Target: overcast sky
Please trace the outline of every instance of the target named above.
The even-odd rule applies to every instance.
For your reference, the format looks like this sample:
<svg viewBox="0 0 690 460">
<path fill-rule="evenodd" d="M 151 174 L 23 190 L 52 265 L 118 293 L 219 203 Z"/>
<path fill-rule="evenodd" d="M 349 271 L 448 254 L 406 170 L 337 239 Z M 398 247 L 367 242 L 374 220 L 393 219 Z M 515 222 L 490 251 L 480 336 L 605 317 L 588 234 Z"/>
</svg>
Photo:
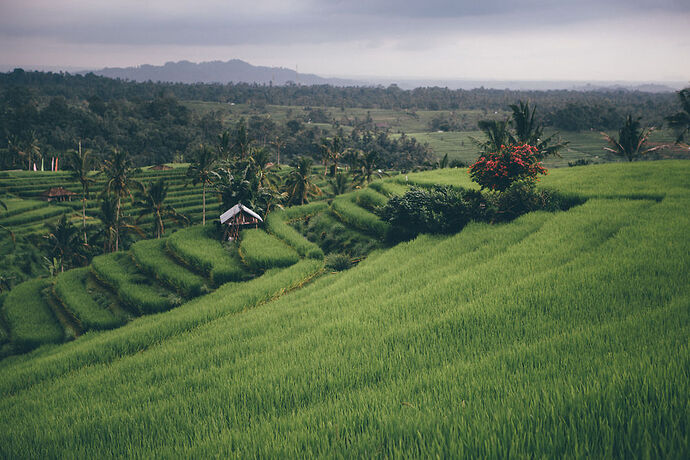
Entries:
<svg viewBox="0 0 690 460">
<path fill-rule="evenodd" d="M 0 66 L 66 66 L 92 68 L 154 64 L 180 60 L 202 61 L 238 58 L 256 65 L 281 66 L 326 76 L 365 76 L 455 79 L 690 81 L 690 0 L 365 0 L 195 0 L 0 0 Z"/>
</svg>

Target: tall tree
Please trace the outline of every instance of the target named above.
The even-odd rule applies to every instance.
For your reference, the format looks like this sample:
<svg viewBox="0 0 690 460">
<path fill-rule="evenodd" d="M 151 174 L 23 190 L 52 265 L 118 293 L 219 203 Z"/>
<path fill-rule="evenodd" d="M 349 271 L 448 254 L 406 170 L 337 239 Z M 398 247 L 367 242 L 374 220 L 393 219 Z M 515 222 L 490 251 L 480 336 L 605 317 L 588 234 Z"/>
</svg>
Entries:
<svg viewBox="0 0 690 460">
<path fill-rule="evenodd" d="M 132 163 L 126 151 L 115 150 L 109 159 L 105 161 L 103 170 L 106 176 L 106 192 L 114 194 L 116 198 L 116 228 L 115 251 L 119 251 L 120 236 L 119 231 L 121 227 L 120 222 L 121 214 L 121 198 L 128 196 L 133 200 L 132 188 L 142 190 L 142 185 L 131 177 L 131 169 Z"/>
<path fill-rule="evenodd" d="M 666 120 L 671 128 L 675 129 L 678 133 L 676 141 L 677 144 L 685 144 L 686 136 L 690 136 L 690 88 L 685 88 L 678 92 L 678 96 L 681 104 L 681 111 L 666 118 Z"/>
<path fill-rule="evenodd" d="M 79 242 L 79 232 L 67 218 L 64 213 L 55 224 L 48 223 L 49 234 L 44 237 L 48 243 L 49 252 L 51 257 L 59 261 L 60 271 L 63 272 L 66 265 L 71 266 L 77 262 L 86 260 L 83 244 Z"/>
<path fill-rule="evenodd" d="M 380 178 L 388 174 L 377 167 L 380 160 L 380 157 L 377 151 L 371 151 L 367 152 L 361 157 L 358 168 L 355 174 L 355 180 L 362 184 L 368 184 L 371 180 L 373 176 L 379 177 Z"/>
<path fill-rule="evenodd" d="M 79 141 L 77 150 L 71 152 L 68 158 L 68 167 L 71 172 L 71 178 L 79 182 L 82 188 L 82 226 L 84 243 L 88 245 L 86 226 L 86 211 L 90 185 L 96 181 L 90 176 L 91 168 L 91 163 L 88 149 L 82 149 L 81 141 Z"/>
<path fill-rule="evenodd" d="M 145 236 L 144 232 L 137 226 L 128 222 L 125 215 L 118 216 L 117 205 L 117 198 L 106 194 L 101 201 L 99 212 L 99 219 L 101 223 L 100 228 L 96 235 L 97 238 L 103 238 L 103 251 L 106 253 L 112 252 L 115 247 L 115 242 L 118 237 L 122 238 L 129 233 L 135 233 L 143 237 Z"/>
<path fill-rule="evenodd" d="M 188 223 L 189 219 L 175 210 L 171 205 L 165 203 L 168 189 L 163 178 L 150 184 L 142 190 L 140 199 L 136 205 L 141 208 L 140 214 L 137 221 L 147 215 L 153 215 L 154 235 L 158 240 L 165 232 L 165 220 L 169 219 L 178 222 Z"/>
<path fill-rule="evenodd" d="M 618 139 L 613 138 L 605 133 L 601 133 L 610 146 L 603 149 L 616 155 L 624 157 L 631 162 L 638 157 L 660 149 L 664 146 L 660 146 L 649 148 L 645 148 L 648 138 L 652 131 L 652 128 L 641 129 L 640 122 L 640 118 L 634 118 L 630 113 L 626 119 L 624 126 L 618 131 Z"/>
<path fill-rule="evenodd" d="M 510 134 L 507 120 L 478 120 L 478 126 L 484 135 L 486 139 L 482 141 L 478 140 L 472 138 L 472 141 L 479 146 L 484 153 L 495 152 L 500 151 L 501 147 L 510 143 Z"/>
<path fill-rule="evenodd" d="M 202 225 L 205 225 L 206 217 L 206 191 L 208 186 L 212 185 L 213 179 L 217 175 L 214 171 L 217 162 L 217 158 L 214 152 L 202 144 L 196 152 L 194 157 L 187 170 L 187 176 L 195 186 L 198 182 L 202 184 Z"/>
<path fill-rule="evenodd" d="M 312 171 L 313 163 L 310 157 L 299 157 L 293 169 L 290 173 L 286 181 L 286 188 L 290 202 L 295 203 L 303 204 L 311 197 L 321 195 L 322 193 L 321 189 L 312 182 Z"/>
<path fill-rule="evenodd" d="M 567 143 L 560 140 L 556 134 L 546 137 L 544 133 L 542 124 L 536 119 L 536 107 L 530 108 L 529 102 L 524 102 L 520 100 L 515 104 L 510 105 L 512 112 L 510 123 L 513 129 L 508 135 L 511 143 L 518 145 L 528 144 L 537 148 L 539 160 L 551 155 L 558 155 L 559 151 L 566 147 Z"/>
<path fill-rule="evenodd" d="M 255 175 L 257 176 L 262 187 L 276 190 L 280 179 L 274 170 L 274 165 L 270 161 L 270 155 L 269 151 L 263 148 L 258 148 L 253 150 L 250 158 L 251 160 Z"/>
<path fill-rule="evenodd" d="M 329 179 L 329 183 L 331 187 L 334 196 L 340 195 L 345 193 L 351 189 L 351 183 L 347 173 L 337 173 L 335 177 Z"/>
<path fill-rule="evenodd" d="M 251 140 L 249 136 L 246 120 L 242 117 L 237 123 L 235 128 L 233 140 L 233 151 L 235 155 L 241 159 L 244 159 L 249 156 L 250 150 Z"/>
</svg>

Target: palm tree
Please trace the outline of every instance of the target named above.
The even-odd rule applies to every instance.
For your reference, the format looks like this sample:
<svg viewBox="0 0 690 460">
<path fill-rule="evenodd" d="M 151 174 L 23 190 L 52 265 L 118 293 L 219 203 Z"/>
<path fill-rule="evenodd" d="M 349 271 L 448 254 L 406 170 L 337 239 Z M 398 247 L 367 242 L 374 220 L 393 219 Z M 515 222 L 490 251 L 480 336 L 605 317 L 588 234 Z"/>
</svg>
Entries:
<svg viewBox="0 0 690 460">
<path fill-rule="evenodd" d="M 481 148 L 484 153 L 495 152 L 500 151 L 502 147 L 510 143 L 510 134 L 507 120 L 478 120 L 478 126 L 485 136 L 487 140 L 483 141 L 479 141 L 473 138 L 470 139 Z"/>
<path fill-rule="evenodd" d="M 294 168 L 290 173 L 286 181 L 286 185 L 288 196 L 291 202 L 303 204 L 307 201 L 309 197 L 321 195 L 322 193 L 321 189 L 311 182 L 313 162 L 311 158 L 303 157 L 299 157 Z"/>
<path fill-rule="evenodd" d="M 13 242 L 15 242 L 15 236 L 13 232 L 8 228 L 0 224 L 0 229 L 2 229 L 8 232 Z M 0 207 L 1 207 L 6 210 L 7 210 L 7 206 L 6 205 L 1 199 L 0 201 Z M 1 293 L 1 289 L 0 291 Z"/>
<path fill-rule="evenodd" d="M 78 150 L 72 152 L 68 158 L 68 167 L 71 171 L 71 177 L 79 182 L 82 187 L 82 223 L 84 244 L 87 244 L 86 219 L 86 214 L 87 200 L 89 192 L 89 186 L 96 181 L 89 176 L 91 169 L 91 164 L 87 149 L 82 150 L 81 141 L 78 141 Z"/>
<path fill-rule="evenodd" d="M 270 154 L 266 149 L 261 148 L 253 150 L 250 158 L 255 175 L 258 176 L 261 186 L 268 189 L 276 189 L 280 179 L 279 177 L 273 170 L 274 165 L 270 161 Z"/>
<path fill-rule="evenodd" d="M 218 153 L 217 158 L 221 159 L 225 161 L 229 161 L 231 153 L 232 146 L 231 135 L 227 130 L 222 133 L 218 135 L 218 139 L 217 152 Z"/>
<path fill-rule="evenodd" d="M 43 237 L 48 241 L 50 257 L 59 261 L 60 271 L 63 272 L 66 263 L 71 264 L 78 260 L 86 260 L 83 249 L 82 243 L 79 242 L 79 232 L 67 218 L 67 216 L 63 214 L 56 223 L 52 224 L 48 223 L 49 234 Z"/>
<path fill-rule="evenodd" d="M 214 177 L 216 177 L 214 170 L 216 164 L 217 158 L 212 150 L 202 145 L 197 151 L 195 156 L 192 162 L 187 169 L 187 177 L 190 178 L 193 184 L 202 183 L 202 225 L 205 225 L 206 217 L 206 190 L 207 186 L 211 185 Z"/>
<path fill-rule="evenodd" d="M 119 235 L 121 211 L 121 197 L 128 196 L 133 199 L 132 188 L 134 187 L 140 190 L 144 187 L 130 176 L 131 168 L 131 160 L 126 152 L 115 150 L 110 159 L 106 160 L 104 166 L 104 170 L 107 180 L 105 189 L 108 194 L 113 193 L 117 199 L 116 210 L 116 219 L 117 223 L 116 228 L 115 251 L 119 250 L 120 235 Z"/>
<path fill-rule="evenodd" d="M 529 103 L 520 100 L 517 104 L 513 104 L 509 106 L 513 112 L 510 123 L 514 131 L 508 133 L 509 139 L 512 144 L 522 145 L 527 144 L 536 147 L 538 151 L 538 158 L 542 159 L 550 155 L 558 155 L 559 151 L 566 147 L 567 143 L 557 138 L 557 134 L 547 137 L 544 136 L 543 127 L 536 118 L 536 107 L 530 108 Z"/>
<path fill-rule="evenodd" d="M 645 145 L 649 136 L 653 130 L 653 128 L 641 129 L 639 120 L 640 118 L 634 118 L 629 114 L 624 125 L 619 131 L 618 141 L 605 133 L 601 133 L 610 146 L 603 149 L 610 152 L 615 155 L 625 157 L 631 162 L 639 156 L 658 150 L 664 146 L 661 146 L 645 149 Z"/>
<path fill-rule="evenodd" d="M 324 139 L 322 142 L 322 150 L 324 153 L 324 165 L 326 168 L 326 162 L 329 160 L 333 163 L 333 176 L 337 173 L 338 162 L 342 154 L 342 147 L 343 143 L 341 137 L 336 135 L 332 140 Z"/>
<path fill-rule="evenodd" d="M 236 155 L 241 159 L 245 159 L 249 155 L 250 151 L 251 139 L 250 139 L 245 119 L 241 118 L 236 125 L 233 142 L 233 149 Z"/>
<path fill-rule="evenodd" d="M 373 175 L 379 178 L 389 175 L 378 168 L 379 156 L 378 152 L 372 150 L 364 154 L 360 160 L 360 164 L 358 169 L 355 174 L 355 180 L 362 184 L 368 184 L 371 180 Z"/>
<path fill-rule="evenodd" d="M 176 222 L 181 222 L 188 223 L 189 219 L 175 210 L 172 206 L 165 204 L 168 189 L 163 178 L 151 184 L 143 190 L 140 201 L 136 205 L 142 208 L 139 216 L 137 222 L 143 217 L 150 214 L 153 216 L 154 230 L 154 235 L 158 240 L 165 233 L 164 220 L 170 219 Z"/>
<path fill-rule="evenodd" d="M 280 157 L 281 149 L 285 147 L 287 143 L 285 139 L 281 139 L 278 135 L 273 142 L 271 144 L 276 147 L 277 159 L 276 163 L 279 167 L 280 163 Z"/>
<path fill-rule="evenodd" d="M 678 131 L 678 135 L 676 141 L 677 144 L 683 144 L 686 138 L 686 135 L 690 135 L 690 88 L 686 88 L 678 92 L 678 94 L 681 104 L 681 111 L 666 118 L 667 121 L 670 127 Z"/>
<path fill-rule="evenodd" d="M 342 163 L 346 165 L 350 170 L 354 170 L 359 163 L 362 153 L 360 150 L 353 148 L 347 148 L 341 156 Z"/>
<path fill-rule="evenodd" d="M 117 198 L 110 196 L 104 196 L 100 206 L 99 218 L 101 223 L 101 227 L 96 236 L 103 238 L 103 251 L 106 253 L 112 252 L 114 248 L 114 242 L 119 236 L 123 236 L 127 232 L 134 232 L 144 237 L 144 232 L 138 226 L 129 224 L 126 220 L 126 216 L 122 215 L 118 216 L 117 203 Z"/>
<path fill-rule="evenodd" d="M 329 179 L 329 183 L 332 189 L 334 195 L 338 195 L 343 194 L 350 190 L 351 184 L 348 175 L 345 173 L 337 173 L 333 178 Z"/>
</svg>

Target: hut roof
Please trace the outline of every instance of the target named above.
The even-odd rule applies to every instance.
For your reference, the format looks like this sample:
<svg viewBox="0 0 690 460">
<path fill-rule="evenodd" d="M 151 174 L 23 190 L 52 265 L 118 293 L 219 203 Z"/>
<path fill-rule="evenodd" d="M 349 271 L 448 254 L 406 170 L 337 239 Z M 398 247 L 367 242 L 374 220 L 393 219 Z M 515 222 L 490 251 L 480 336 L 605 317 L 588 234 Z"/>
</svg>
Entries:
<svg viewBox="0 0 690 460">
<path fill-rule="evenodd" d="M 172 170 L 173 168 L 167 165 L 161 164 L 163 165 L 156 165 L 149 168 L 152 170 Z"/>
<path fill-rule="evenodd" d="M 221 214 L 220 219 L 221 224 L 223 224 L 232 218 L 240 212 L 245 212 L 250 215 L 256 218 L 263 223 L 263 219 L 259 215 L 249 208 L 239 203 L 234 206 L 228 210 Z"/>
<path fill-rule="evenodd" d="M 50 187 L 49 189 L 41 193 L 41 196 L 53 198 L 56 197 L 67 196 L 78 195 L 75 192 L 65 189 L 62 187 Z"/>
</svg>

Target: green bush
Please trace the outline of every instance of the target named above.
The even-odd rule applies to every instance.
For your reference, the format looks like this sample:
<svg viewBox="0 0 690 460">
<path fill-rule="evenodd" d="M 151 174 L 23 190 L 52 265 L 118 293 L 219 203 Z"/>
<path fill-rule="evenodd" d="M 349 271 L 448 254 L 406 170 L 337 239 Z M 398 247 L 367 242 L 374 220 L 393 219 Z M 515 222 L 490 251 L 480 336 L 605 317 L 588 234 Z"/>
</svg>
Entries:
<svg viewBox="0 0 690 460">
<path fill-rule="evenodd" d="M 41 345 L 52 343 L 59 343 L 65 340 L 64 331 L 44 297 L 42 291 L 51 283 L 46 279 L 33 279 L 15 286 L 9 293 L 3 305 L 3 312 L 9 328 L 10 338 L 18 351 L 28 351 Z"/>
<path fill-rule="evenodd" d="M 237 256 L 233 246 L 229 249 L 225 247 L 217 240 L 209 236 L 214 233 L 214 227 L 197 225 L 175 232 L 168 238 L 167 247 L 175 257 L 209 278 L 212 285 L 217 286 L 230 281 L 240 281 L 248 279 L 250 276 Z"/>
<path fill-rule="evenodd" d="M 292 265 L 299 260 L 299 256 L 296 251 L 275 237 L 268 234 L 260 229 L 250 229 L 242 231 L 240 243 L 240 254 L 244 262 L 254 271 L 262 271 L 267 269 L 284 267 Z"/>
<path fill-rule="evenodd" d="M 338 271 L 342 271 L 348 269 L 352 264 L 350 258 L 347 254 L 339 253 L 333 253 L 327 257 L 325 262 L 326 268 L 331 270 Z"/>
<path fill-rule="evenodd" d="M 200 276 L 190 271 L 176 262 L 167 252 L 166 240 L 143 240 L 132 245 L 131 250 L 134 260 L 139 267 L 148 274 L 173 289 L 186 298 L 190 298 L 198 296 L 208 289 L 205 284 L 205 280 Z"/>
<path fill-rule="evenodd" d="M 78 322 L 83 330 L 100 329 L 110 329 L 122 325 L 123 321 L 108 310 L 97 303 L 87 290 L 85 283 L 86 279 L 89 275 L 89 269 L 85 267 L 67 271 L 61 274 L 56 278 L 53 289 L 55 294 L 67 311 L 71 313 Z"/>
</svg>

